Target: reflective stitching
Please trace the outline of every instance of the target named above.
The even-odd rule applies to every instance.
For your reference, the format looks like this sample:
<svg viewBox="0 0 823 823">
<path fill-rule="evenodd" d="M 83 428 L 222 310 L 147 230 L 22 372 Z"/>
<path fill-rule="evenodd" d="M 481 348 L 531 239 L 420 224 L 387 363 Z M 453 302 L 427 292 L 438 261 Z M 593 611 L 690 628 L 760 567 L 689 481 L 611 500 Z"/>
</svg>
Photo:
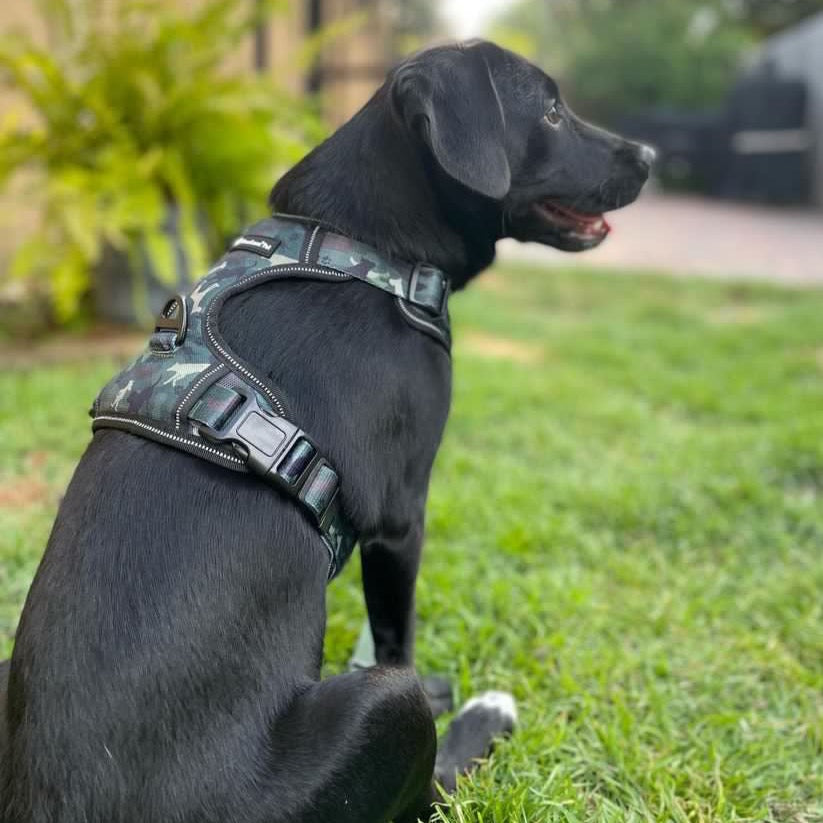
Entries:
<svg viewBox="0 0 823 823">
<path fill-rule="evenodd" d="M 319 223 L 314 229 L 312 233 L 306 250 L 305 257 L 305 262 L 310 262 L 311 258 L 311 254 L 312 248 L 314 244 L 320 229 Z"/>
<path fill-rule="evenodd" d="M 323 532 L 321 532 L 321 537 L 330 557 L 327 572 L 327 579 L 331 579 L 336 572 L 336 563 L 337 559 L 333 548 L 330 544 L 329 540 Z"/>
<path fill-rule="evenodd" d="M 152 432 L 157 435 L 175 443 L 184 443 L 199 450 L 209 453 L 227 461 L 243 466 L 245 462 L 239 458 L 226 454 L 219 450 L 199 442 L 177 435 L 171 434 L 162 429 L 152 426 L 141 421 L 131 418 L 107 416 L 99 416 L 93 421 L 104 420 L 112 422 L 124 422 Z"/>
<path fill-rule="evenodd" d="M 413 323 L 417 323 L 430 329 L 436 333 L 441 340 L 448 343 L 448 339 L 442 331 L 436 326 L 429 322 L 418 317 L 410 312 L 403 301 L 398 297 L 397 302 L 401 310 Z"/>
<path fill-rule="evenodd" d="M 184 437 L 170 434 L 163 430 L 132 418 L 105 416 L 98 416 L 95 420 L 126 423 L 151 432 L 173 443 L 183 443 L 204 452 L 212 454 L 232 463 L 244 466 L 244 461 L 201 443 Z M 331 579 L 337 571 L 337 560 L 335 552 L 325 534 L 321 531 L 321 539 L 329 555 L 329 563 L 327 571 L 327 579 Z"/>
<path fill-rule="evenodd" d="M 268 387 L 253 374 L 234 359 L 218 342 L 211 327 L 212 314 L 215 303 L 211 302 L 206 315 L 205 330 L 210 342 L 219 353 L 240 372 L 257 385 L 273 404 L 281 417 L 287 417 L 284 409 L 279 400 Z M 303 265 L 288 265 L 267 268 L 249 276 L 233 285 L 232 290 L 238 290 L 243 286 L 257 279 L 273 274 L 292 272 L 309 272 L 326 276 L 334 276 L 350 280 L 350 275 L 339 272 L 333 269 L 324 269 Z"/>
</svg>

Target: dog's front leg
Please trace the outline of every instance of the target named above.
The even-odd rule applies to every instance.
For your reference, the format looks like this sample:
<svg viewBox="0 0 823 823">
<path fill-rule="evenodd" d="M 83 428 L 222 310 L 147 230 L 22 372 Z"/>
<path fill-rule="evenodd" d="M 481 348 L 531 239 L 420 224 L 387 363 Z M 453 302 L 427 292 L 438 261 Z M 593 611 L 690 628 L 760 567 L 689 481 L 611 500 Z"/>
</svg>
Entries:
<svg viewBox="0 0 823 823">
<path fill-rule="evenodd" d="M 366 540 L 361 547 L 363 583 L 368 615 L 375 646 L 375 657 L 378 665 L 414 666 L 415 598 L 415 587 L 423 540 L 423 516 L 404 529 L 380 534 Z"/>
</svg>

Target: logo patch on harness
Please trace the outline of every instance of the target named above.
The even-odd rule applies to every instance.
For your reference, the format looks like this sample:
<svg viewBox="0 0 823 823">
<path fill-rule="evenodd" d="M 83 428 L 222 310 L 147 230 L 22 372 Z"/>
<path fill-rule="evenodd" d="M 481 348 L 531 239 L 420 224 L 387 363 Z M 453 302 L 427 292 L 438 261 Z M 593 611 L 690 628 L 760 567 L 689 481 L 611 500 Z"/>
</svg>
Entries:
<svg viewBox="0 0 823 823">
<path fill-rule="evenodd" d="M 240 250 L 254 253 L 267 258 L 271 256 L 280 244 L 281 240 L 254 235 L 242 235 L 233 242 L 230 250 L 235 251 Z"/>
</svg>

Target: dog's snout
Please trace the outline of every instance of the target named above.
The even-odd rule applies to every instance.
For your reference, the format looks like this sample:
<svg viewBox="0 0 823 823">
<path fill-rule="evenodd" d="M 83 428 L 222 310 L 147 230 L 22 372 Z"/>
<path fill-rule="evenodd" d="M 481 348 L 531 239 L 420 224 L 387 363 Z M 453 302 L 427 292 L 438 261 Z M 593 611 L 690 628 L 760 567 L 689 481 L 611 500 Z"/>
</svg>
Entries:
<svg viewBox="0 0 823 823">
<path fill-rule="evenodd" d="M 617 150 L 616 155 L 620 162 L 624 164 L 624 168 L 640 171 L 646 175 L 649 173 L 657 157 L 657 151 L 650 145 L 644 143 L 631 141 L 624 141 Z"/>
</svg>

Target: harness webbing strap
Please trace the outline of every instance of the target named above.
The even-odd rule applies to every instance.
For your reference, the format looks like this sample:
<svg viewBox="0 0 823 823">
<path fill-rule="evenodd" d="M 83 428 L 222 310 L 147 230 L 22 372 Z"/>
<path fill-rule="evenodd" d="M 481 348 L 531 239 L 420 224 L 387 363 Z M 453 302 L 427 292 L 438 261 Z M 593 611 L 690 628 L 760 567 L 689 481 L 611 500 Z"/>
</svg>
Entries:
<svg viewBox="0 0 823 823">
<path fill-rule="evenodd" d="M 228 420 L 232 413 L 236 411 L 243 402 L 243 396 L 236 391 L 226 386 L 219 384 L 215 384 L 200 397 L 193 407 L 188 416 L 190 420 L 204 425 L 213 430 L 220 430 Z"/>
<path fill-rule="evenodd" d="M 229 348 L 219 331 L 219 314 L 225 301 L 244 291 L 273 280 L 300 278 L 344 284 L 356 278 L 391 295 L 406 323 L 450 349 L 447 303 L 450 282 L 444 273 L 431 265 L 398 260 L 316 221 L 277 214 L 255 224 L 233 242 L 227 252 L 186 295 L 178 295 L 167 303 L 145 350 L 102 389 L 93 406 L 93 430 L 114 427 L 190 453 L 234 471 L 251 472 L 293 499 L 316 526 L 330 555 L 329 577 L 339 572 L 356 544 L 356 532 L 342 509 L 339 474 L 309 434 L 286 418 L 287 408 L 268 379 Z"/>
<path fill-rule="evenodd" d="M 198 425 L 200 435 L 214 444 L 231 446 L 244 460 L 248 470 L 297 500 L 320 532 L 329 553 L 329 577 L 334 576 L 350 554 L 356 542 L 356 535 L 344 516 L 338 500 L 339 477 L 336 471 L 325 459 L 307 433 L 286 419 L 261 406 L 256 393 L 231 375 L 211 385 L 189 411 L 188 419 Z"/>
<path fill-rule="evenodd" d="M 409 302 L 435 316 L 444 314 L 449 288 L 448 278 L 439 268 L 423 263 L 413 263 L 384 255 L 368 245 L 316 224 L 308 234 L 301 250 L 301 260 L 308 264 L 325 266 L 365 282 Z M 305 219 L 280 214 L 254 225 L 250 231 L 260 234 L 276 233 L 278 229 L 295 221 L 305 224 Z M 245 238 L 240 238 L 232 248 L 241 247 L 236 245 Z"/>
</svg>

